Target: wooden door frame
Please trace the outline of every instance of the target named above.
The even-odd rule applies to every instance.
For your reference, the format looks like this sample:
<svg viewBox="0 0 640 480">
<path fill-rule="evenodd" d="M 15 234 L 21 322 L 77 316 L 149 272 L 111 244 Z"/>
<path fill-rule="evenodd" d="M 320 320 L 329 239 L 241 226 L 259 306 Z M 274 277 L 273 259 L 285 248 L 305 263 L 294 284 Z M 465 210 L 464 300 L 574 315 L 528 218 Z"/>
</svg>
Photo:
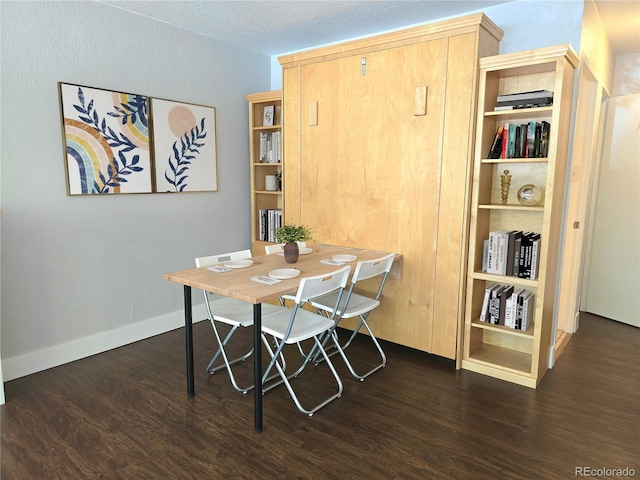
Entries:
<svg viewBox="0 0 640 480">
<path fill-rule="evenodd" d="M 601 126 L 601 108 L 604 87 L 594 73 L 587 60 L 583 58 L 577 71 L 577 91 L 574 97 L 574 118 L 570 168 L 565 182 L 566 202 L 563 229 L 563 240 L 558 273 L 559 281 L 557 293 L 558 300 L 554 317 L 554 330 L 564 332 L 558 337 L 553 336 L 549 359 L 549 367 L 553 365 L 564 349 L 571 335 L 577 331 L 581 297 L 587 240 L 592 207 L 594 177 Z"/>
</svg>

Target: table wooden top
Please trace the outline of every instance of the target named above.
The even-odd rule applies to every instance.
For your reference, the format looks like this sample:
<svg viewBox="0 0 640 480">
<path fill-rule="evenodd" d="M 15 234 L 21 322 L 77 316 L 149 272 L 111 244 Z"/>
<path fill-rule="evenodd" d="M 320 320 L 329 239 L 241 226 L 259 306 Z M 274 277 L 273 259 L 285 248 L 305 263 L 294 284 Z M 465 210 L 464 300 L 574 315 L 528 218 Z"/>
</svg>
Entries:
<svg viewBox="0 0 640 480">
<path fill-rule="evenodd" d="M 320 262 L 324 259 L 331 259 L 334 255 L 343 254 L 357 255 L 357 259 L 347 264 L 354 269 L 358 261 L 380 258 L 389 252 L 385 252 L 321 244 L 313 244 L 308 246 L 313 250 L 310 254 L 300 255 L 296 264 L 287 264 L 282 254 L 274 254 L 252 257 L 253 265 L 246 268 L 236 269 L 222 273 L 214 272 L 206 267 L 196 268 L 165 274 L 164 278 L 170 281 L 184 285 L 209 291 L 255 304 L 272 300 L 282 295 L 296 292 L 302 278 L 328 273 L 342 267 Z M 250 277 L 259 276 L 268 276 L 271 270 L 293 268 L 301 272 L 299 276 L 271 285 L 264 284 L 253 281 Z"/>
</svg>

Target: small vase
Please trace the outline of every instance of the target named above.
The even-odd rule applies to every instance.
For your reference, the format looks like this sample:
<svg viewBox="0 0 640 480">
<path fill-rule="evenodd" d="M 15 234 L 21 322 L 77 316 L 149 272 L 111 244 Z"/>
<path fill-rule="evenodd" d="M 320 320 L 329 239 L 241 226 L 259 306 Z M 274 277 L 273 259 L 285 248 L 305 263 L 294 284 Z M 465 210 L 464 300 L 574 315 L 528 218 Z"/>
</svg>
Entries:
<svg viewBox="0 0 640 480">
<path fill-rule="evenodd" d="M 294 242 L 295 243 L 286 243 L 284 246 L 284 256 L 287 263 L 296 263 L 298 259 L 299 255 L 299 249 L 298 244 Z"/>
<path fill-rule="evenodd" d="M 276 191 L 277 189 L 277 180 L 275 175 L 265 175 L 265 190 L 270 191 Z"/>
</svg>

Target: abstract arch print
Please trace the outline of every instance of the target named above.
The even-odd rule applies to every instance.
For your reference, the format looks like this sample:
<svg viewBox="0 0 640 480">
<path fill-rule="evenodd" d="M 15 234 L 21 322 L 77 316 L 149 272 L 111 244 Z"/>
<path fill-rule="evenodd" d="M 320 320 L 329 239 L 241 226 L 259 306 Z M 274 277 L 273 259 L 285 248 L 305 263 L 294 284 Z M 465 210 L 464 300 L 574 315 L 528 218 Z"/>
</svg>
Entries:
<svg viewBox="0 0 640 480">
<path fill-rule="evenodd" d="M 68 187 L 68 195 L 130 193 L 152 192 L 149 144 L 148 105 L 146 97 L 138 95 L 60 83 L 60 91 L 62 106 Z"/>
</svg>

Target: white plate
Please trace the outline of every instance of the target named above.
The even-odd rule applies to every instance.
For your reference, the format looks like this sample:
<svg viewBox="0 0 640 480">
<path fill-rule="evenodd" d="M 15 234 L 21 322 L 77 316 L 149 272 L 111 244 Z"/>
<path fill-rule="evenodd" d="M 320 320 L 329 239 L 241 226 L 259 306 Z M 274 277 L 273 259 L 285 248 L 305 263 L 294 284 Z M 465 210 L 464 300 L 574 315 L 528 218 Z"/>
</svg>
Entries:
<svg viewBox="0 0 640 480">
<path fill-rule="evenodd" d="M 300 271 L 296 269 L 277 269 L 269 272 L 269 277 L 282 280 L 289 279 L 297 277 L 300 273 Z"/>
<path fill-rule="evenodd" d="M 313 249 L 308 247 L 299 247 L 299 254 L 304 255 L 312 253 Z"/>
<path fill-rule="evenodd" d="M 357 255 L 345 254 L 339 254 L 341 255 L 336 255 L 332 257 L 333 260 L 337 262 L 351 262 L 357 259 Z"/>
<path fill-rule="evenodd" d="M 237 269 L 241 268 L 245 268 L 250 266 L 254 263 L 252 262 L 254 261 L 246 259 L 243 259 L 239 260 L 234 260 L 226 262 L 223 264 L 225 267 Z"/>
</svg>

